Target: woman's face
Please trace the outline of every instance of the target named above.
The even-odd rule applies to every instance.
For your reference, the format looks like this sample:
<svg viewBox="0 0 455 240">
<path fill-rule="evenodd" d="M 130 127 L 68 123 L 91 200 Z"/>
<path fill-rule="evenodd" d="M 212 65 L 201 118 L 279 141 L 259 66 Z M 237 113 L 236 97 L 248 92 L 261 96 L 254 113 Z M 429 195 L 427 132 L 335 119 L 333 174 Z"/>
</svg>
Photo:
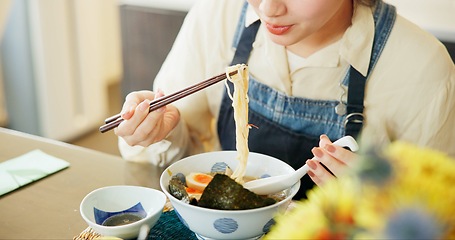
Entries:
<svg viewBox="0 0 455 240">
<path fill-rule="evenodd" d="M 255 10 L 268 32 L 269 37 L 276 43 L 288 47 L 295 45 L 307 45 L 322 44 L 326 42 L 331 42 L 335 38 L 340 37 L 351 23 L 352 12 L 353 4 L 352 0 L 247 0 Z"/>
</svg>

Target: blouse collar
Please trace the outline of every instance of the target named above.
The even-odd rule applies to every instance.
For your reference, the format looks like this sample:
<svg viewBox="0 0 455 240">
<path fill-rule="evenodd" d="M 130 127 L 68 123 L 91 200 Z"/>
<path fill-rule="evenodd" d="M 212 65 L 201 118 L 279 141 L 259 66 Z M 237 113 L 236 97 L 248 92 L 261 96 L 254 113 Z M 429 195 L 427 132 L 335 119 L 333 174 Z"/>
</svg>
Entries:
<svg viewBox="0 0 455 240">
<path fill-rule="evenodd" d="M 317 61 L 326 66 L 329 65 L 337 66 L 339 63 L 339 57 L 359 71 L 362 75 L 366 76 L 368 69 L 373 42 L 374 34 L 374 23 L 372 9 L 369 7 L 361 5 L 355 5 L 351 26 L 346 31 L 341 40 L 328 47 L 333 49 L 333 45 L 337 46 L 338 50 L 336 54 L 331 54 L 331 56 L 324 55 L 331 59 L 319 59 L 323 61 L 317 60 L 321 54 L 315 53 L 314 59 L 315 61 L 309 61 L 306 63 L 312 66 L 317 65 Z M 248 26 L 260 19 L 252 7 L 248 6 L 246 14 L 245 26 Z M 320 49 L 324 52 L 330 49 Z M 281 46 L 283 52 L 286 50 Z M 312 54 L 308 59 L 312 58 Z"/>
</svg>

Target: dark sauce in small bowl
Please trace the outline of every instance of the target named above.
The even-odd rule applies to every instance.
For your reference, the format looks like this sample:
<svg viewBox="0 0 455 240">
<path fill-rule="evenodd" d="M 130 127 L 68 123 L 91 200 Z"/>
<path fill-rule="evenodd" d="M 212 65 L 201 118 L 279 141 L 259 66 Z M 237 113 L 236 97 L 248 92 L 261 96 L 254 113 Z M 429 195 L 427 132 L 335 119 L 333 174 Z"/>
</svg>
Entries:
<svg viewBox="0 0 455 240">
<path fill-rule="evenodd" d="M 114 215 L 106 219 L 102 224 L 104 226 L 119 226 L 133 223 L 143 219 L 143 217 L 137 214 L 131 213 L 124 213 L 120 214 Z"/>
</svg>

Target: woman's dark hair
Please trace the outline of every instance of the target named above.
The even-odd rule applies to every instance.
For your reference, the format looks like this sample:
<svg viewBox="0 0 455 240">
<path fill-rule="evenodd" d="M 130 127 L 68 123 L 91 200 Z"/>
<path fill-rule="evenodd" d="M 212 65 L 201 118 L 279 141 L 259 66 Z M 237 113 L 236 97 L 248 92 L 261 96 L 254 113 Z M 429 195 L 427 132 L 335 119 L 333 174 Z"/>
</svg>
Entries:
<svg viewBox="0 0 455 240">
<path fill-rule="evenodd" d="M 359 4 L 360 4 L 368 6 L 375 6 L 378 1 L 381 1 L 379 0 L 354 0 Z"/>
</svg>

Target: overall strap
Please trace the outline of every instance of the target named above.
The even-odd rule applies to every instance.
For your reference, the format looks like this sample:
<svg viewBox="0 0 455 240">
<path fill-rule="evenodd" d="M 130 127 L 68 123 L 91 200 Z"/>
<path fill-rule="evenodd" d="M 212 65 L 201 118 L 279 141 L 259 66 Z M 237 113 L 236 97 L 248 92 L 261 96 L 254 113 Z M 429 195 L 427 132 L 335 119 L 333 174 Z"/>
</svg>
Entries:
<svg viewBox="0 0 455 240">
<path fill-rule="evenodd" d="M 246 28 L 244 28 L 239 40 L 239 42 L 237 45 L 235 54 L 231 63 L 231 67 L 232 65 L 241 64 L 246 64 L 250 55 L 251 50 L 252 50 L 256 35 L 260 25 L 260 20 L 258 20 Z"/>
<path fill-rule="evenodd" d="M 362 129 L 364 118 L 363 112 L 364 108 L 364 99 L 365 85 L 368 78 L 374 67 L 375 66 L 389 36 L 396 18 L 396 10 L 394 6 L 387 4 L 380 0 L 377 5 L 374 14 L 375 32 L 371 57 L 367 74 L 365 77 L 354 68 L 351 66 L 349 70 L 349 78 L 347 104 L 347 115 L 345 121 L 345 135 L 350 135 L 356 138 Z"/>
</svg>

